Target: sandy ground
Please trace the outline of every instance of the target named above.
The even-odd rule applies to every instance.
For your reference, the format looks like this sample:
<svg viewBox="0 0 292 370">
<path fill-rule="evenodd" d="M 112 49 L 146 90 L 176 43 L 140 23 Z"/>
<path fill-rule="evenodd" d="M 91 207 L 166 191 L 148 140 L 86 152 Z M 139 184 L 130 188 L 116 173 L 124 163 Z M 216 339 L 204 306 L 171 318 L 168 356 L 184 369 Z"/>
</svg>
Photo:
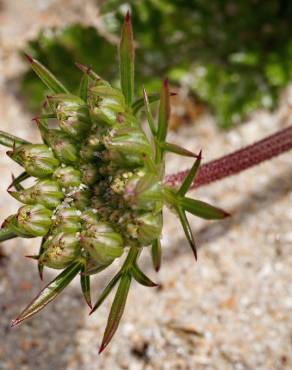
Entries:
<svg viewBox="0 0 292 370">
<path fill-rule="evenodd" d="M 199 245 L 199 261 L 195 263 L 176 218 L 166 211 L 163 244 L 164 253 L 162 271 L 156 276 L 152 271 L 147 250 L 142 261 L 143 270 L 161 284 L 160 288 L 150 289 L 133 284 L 122 323 L 112 343 L 102 356 L 97 355 L 111 300 L 105 302 L 95 315 L 90 316 L 81 296 L 77 280 L 57 300 L 33 319 L 14 329 L 10 329 L 9 323 L 43 285 L 38 279 L 34 263 L 23 256 L 36 250 L 39 240 L 12 240 L 3 244 L 4 258 L 0 258 L 0 334 L 0 370 L 11 370 L 64 370 L 126 369 L 135 370 L 165 369 L 198 370 L 279 370 L 292 368 L 291 346 L 292 336 L 292 280 L 291 276 L 292 258 L 292 207 L 292 154 L 288 153 L 234 177 L 198 190 L 192 195 L 222 207 L 231 212 L 233 217 L 223 222 L 204 222 L 195 218 L 190 219 Z M 17 78 L 25 66 L 16 53 L 43 25 L 62 24 L 75 20 L 90 21 L 96 10 L 89 0 L 83 8 L 80 1 L 26 0 L 2 0 L 0 14 L 0 128 L 31 140 L 38 140 L 38 135 L 17 95 Z M 206 115 L 193 124 L 181 128 L 177 134 L 172 133 L 169 139 L 196 151 L 202 147 L 206 161 L 248 144 L 292 123 L 291 113 L 292 91 L 286 90 L 275 113 L 257 112 L 249 121 L 228 133 L 218 131 L 211 117 Z M 18 204 L 5 193 L 12 172 L 19 173 L 19 169 L 5 155 L 5 148 L 1 147 L 0 158 L 1 182 L 1 219 L 14 212 Z M 190 162 L 169 156 L 168 173 L 188 167 Z M 98 275 L 93 281 L 93 297 L 97 296 L 109 277 L 109 273 Z M 52 280 L 53 272 L 47 271 L 46 281 Z"/>
</svg>

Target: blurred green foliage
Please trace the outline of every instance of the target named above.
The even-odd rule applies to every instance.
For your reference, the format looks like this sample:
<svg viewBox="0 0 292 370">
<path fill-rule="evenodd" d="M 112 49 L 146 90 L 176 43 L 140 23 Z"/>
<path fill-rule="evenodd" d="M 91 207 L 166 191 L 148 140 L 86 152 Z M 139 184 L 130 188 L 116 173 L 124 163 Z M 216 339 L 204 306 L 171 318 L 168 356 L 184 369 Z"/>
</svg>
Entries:
<svg viewBox="0 0 292 370">
<path fill-rule="evenodd" d="M 221 127 L 229 127 L 233 124 L 239 122 L 250 112 L 259 107 L 273 108 L 279 95 L 279 91 L 292 79 L 292 2 L 288 0 L 239 0 L 235 1 L 221 0 L 206 1 L 202 0 L 155 0 L 133 1 L 107 0 L 102 7 L 103 20 L 108 32 L 118 34 L 125 11 L 128 7 L 132 10 L 135 38 L 137 42 L 137 70 L 138 84 L 143 83 L 153 90 L 157 89 L 161 78 L 168 75 L 172 82 L 187 86 L 201 100 L 207 103 L 215 114 Z M 73 67 L 73 61 L 77 60 L 90 65 L 100 74 L 112 80 L 118 74 L 114 54 L 114 47 L 109 44 L 91 28 L 83 28 L 77 25 L 59 31 L 48 39 L 45 33 L 29 45 L 33 55 L 49 66 L 70 87 L 76 88 L 78 73 Z M 35 102 L 35 92 L 40 93 L 40 88 L 30 74 L 24 78 L 25 89 L 29 88 L 32 94 L 30 100 Z"/>
<path fill-rule="evenodd" d="M 116 47 L 108 42 L 101 36 L 97 32 L 95 28 L 91 27 L 85 27 L 79 24 L 75 24 L 62 28 L 46 29 L 40 32 L 37 38 L 29 42 L 25 50 L 29 54 L 40 61 L 62 81 L 71 92 L 78 91 L 81 73 L 79 69 L 75 66 L 75 62 L 80 62 L 93 67 L 101 76 L 105 76 L 110 80 L 114 79 L 117 74 L 117 64 Z M 38 110 L 41 102 L 45 96 L 49 92 L 32 70 L 29 70 L 24 76 L 22 80 L 22 87 L 30 109 L 34 111 Z"/>
</svg>

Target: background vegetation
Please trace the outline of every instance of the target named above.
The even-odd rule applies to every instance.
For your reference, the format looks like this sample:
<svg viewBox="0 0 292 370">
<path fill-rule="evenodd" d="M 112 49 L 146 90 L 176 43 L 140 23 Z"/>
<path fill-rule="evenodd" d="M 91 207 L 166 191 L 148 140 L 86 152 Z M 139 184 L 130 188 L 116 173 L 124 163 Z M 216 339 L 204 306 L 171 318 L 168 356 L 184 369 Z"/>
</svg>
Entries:
<svg viewBox="0 0 292 370">
<path fill-rule="evenodd" d="M 109 0 L 101 7 L 102 21 L 108 33 L 118 35 L 125 10 L 130 7 L 132 11 L 137 51 L 138 84 L 143 83 L 151 90 L 157 90 L 162 77 L 167 75 L 174 84 L 186 86 L 197 99 L 207 104 L 216 116 L 219 126 L 227 128 L 239 122 L 251 112 L 260 107 L 272 109 L 276 104 L 280 91 L 291 80 L 292 70 L 292 3 L 287 0 L 269 0 L 264 2 L 259 0 L 216 0 L 209 2 L 202 0 L 177 0 L 171 1 L 161 0 L 129 1 Z M 76 90 L 80 72 L 75 68 L 74 62 L 79 61 L 90 66 L 107 79 L 114 81 L 118 73 L 115 46 L 98 33 L 96 29 L 75 24 L 64 28 L 42 31 L 37 38 L 29 43 L 27 50 L 57 74 L 69 88 Z M 28 96 L 31 109 L 36 109 L 45 93 L 43 86 L 35 77 L 31 71 L 23 77 L 23 88 Z"/>
</svg>

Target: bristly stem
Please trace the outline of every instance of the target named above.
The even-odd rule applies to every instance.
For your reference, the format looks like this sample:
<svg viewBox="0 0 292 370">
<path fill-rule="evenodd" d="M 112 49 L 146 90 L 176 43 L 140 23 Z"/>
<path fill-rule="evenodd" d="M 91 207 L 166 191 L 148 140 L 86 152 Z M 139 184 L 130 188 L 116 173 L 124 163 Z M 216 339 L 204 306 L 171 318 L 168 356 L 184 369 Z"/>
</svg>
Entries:
<svg viewBox="0 0 292 370">
<path fill-rule="evenodd" d="M 291 149 L 292 149 L 292 125 L 279 131 L 274 134 L 255 143 L 218 159 L 205 164 L 201 166 L 195 179 L 190 188 L 191 189 L 196 188 L 238 173 L 253 166 L 277 156 Z M 174 187 L 178 186 L 182 183 L 189 171 L 187 170 L 178 173 L 166 176 L 166 184 Z"/>
</svg>

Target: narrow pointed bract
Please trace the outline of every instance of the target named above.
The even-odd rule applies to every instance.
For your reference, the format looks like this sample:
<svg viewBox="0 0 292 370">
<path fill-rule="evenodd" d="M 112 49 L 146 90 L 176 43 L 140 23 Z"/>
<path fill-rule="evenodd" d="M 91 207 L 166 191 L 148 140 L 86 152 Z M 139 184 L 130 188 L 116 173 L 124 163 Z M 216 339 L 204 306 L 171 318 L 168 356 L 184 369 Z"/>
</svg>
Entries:
<svg viewBox="0 0 292 370">
<path fill-rule="evenodd" d="M 156 134 L 156 130 L 150 107 L 149 102 L 148 96 L 146 91 L 144 87 L 143 89 L 144 103 L 148 124 L 153 136 L 157 135 Z"/>
<path fill-rule="evenodd" d="M 171 152 L 182 156 L 191 157 L 198 157 L 198 155 L 190 151 L 179 146 L 175 144 L 166 142 L 161 142 L 163 143 L 159 143 L 159 146 L 165 151 Z"/>
<path fill-rule="evenodd" d="M 43 280 L 43 276 L 44 266 L 42 263 L 40 258 L 38 260 L 38 271 L 40 279 L 41 280 Z M 38 255 L 39 257 L 43 254 L 44 250 L 44 246 L 46 239 L 47 238 L 42 238 L 42 241 L 39 248 L 39 252 Z"/>
<path fill-rule="evenodd" d="M 112 306 L 110 312 L 107 323 L 102 342 L 99 352 L 100 354 L 104 350 L 112 338 L 118 327 L 122 316 L 124 311 L 125 306 L 131 282 L 131 278 L 130 274 L 124 274 L 121 278 Z"/>
<path fill-rule="evenodd" d="M 92 309 L 91 299 L 90 282 L 90 276 L 83 273 L 86 272 L 86 268 L 85 265 L 84 265 L 81 270 L 80 279 L 81 288 L 83 293 L 84 298 L 90 309 Z"/>
<path fill-rule="evenodd" d="M 146 92 L 145 88 L 143 86 L 143 97 L 138 99 L 132 103 L 132 110 L 134 114 L 136 114 L 145 106 L 145 100 L 147 100 L 147 102 L 146 104 L 149 105 L 149 109 L 150 108 L 150 104 L 154 102 L 159 101 L 160 97 L 160 93 L 156 93 L 148 95 Z"/>
<path fill-rule="evenodd" d="M 202 201 L 197 200 L 185 197 L 181 197 L 179 203 L 183 210 L 193 214 L 194 215 L 207 220 L 211 220 L 222 219 L 227 217 L 230 216 L 228 213 L 221 209 L 208 204 Z"/>
<path fill-rule="evenodd" d="M 157 239 L 153 241 L 151 249 L 151 253 L 152 261 L 154 268 L 156 271 L 157 273 L 160 269 L 161 265 L 161 257 L 162 253 L 161 248 L 161 243 L 159 239 Z"/>
<path fill-rule="evenodd" d="M 179 208 L 178 210 L 178 214 L 184 231 L 187 239 L 192 250 L 196 260 L 197 260 L 197 253 L 196 246 L 192 231 L 187 218 L 184 211 L 183 210 Z"/>
<path fill-rule="evenodd" d="M 34 71 L 48 88 L 54 93 L 68 93 L 68 91 L 60 81 L 45 67 L 39 62 L 30 56 L 26 54 L 26 57 L 30 63 L 32 68 Z"/>
<path fill-rule="evenodd" d="M 145 105 L 145 93 L 146 91 L 143 86 L 142 92 L 143 90 L 143 97 L 136 99 L 132 104 L 132 110 L 134 115 L 136 115 Z M 150 105 L 151 103 L 156 102 L 160 100 L 160 94 L 158 93 L 153 93 L 148 95 L 147 96 L 148 104 Z M 177 94 L 178 93 L 172 92 L 170 92 L 170 96 L 176 96 Z"/>
<path fill-rule="evenodd" d="M 188 173 L 183 182 L 178 192 L 179 197 L 180 196 L 184 196 L 189 189 L 194 180 L 199 168 L 201 161 L 201 150 L 194 164 Z"/>
<path fill-rule="evenodd" d="M 5 228 L 1 228 L 0 231 L 0 242 L 2 242 L 17 237 L 17 235 L 10 230 Z"/>
<path fill-rule="evenodd" d="M 28 144 L 29 143 L 25 140 L 17 137 L 11 134 L 4 132 L 0 130 L 0 144 L 4 146 L 12 148 L 15 146 L 26 144 Z"/>
<path fill-rule="evenodd" d="M 12 327 L 17 325 L 24 320 L 35 314 L 45 307 L 45 306 L 59 295 L 63 290 L 73 279 L 77 275 L 80 270 L 82 266 L 81 262 L 79 261 L 73 264 L 66 269 L 60 274 L 41 291 L 33 300 L 22 312 L 18 317 L 11 322 Z"/>
<path fill-rule="evenodd" d="M 134 48 L 133 33 L 130 13 L 128 12 L 125 19 L 122 29 L 120 45 L 120 69 L 121 89 L 125 97 L 126 103 L 129 108 L 132 104 L 134 93 L 134 63 L 135 53 Z"/>
<path fill-rule="evenodd" d="M 155 287 L 159 284 L 154 283 L 151 279 L 146 276 L 136 264 L 132 269 L 131 272 L 134 279 L 139 283 L 144 286 L 149 287 Z"/>
<path fill-rule="evenodd" d="M 164 142 L 165 140 L 168 128 L 168 124 L 170 116 L 170 98 L 169 83 L 167 79 L 165 79 L 163 83 L 163 86 L 161 92 L 160 99 L 159 112 L 158 119 L 158 123 L 157 140 L 160 142 Z"/>
<path fill-rule="evenodd" d="M 108 284 L 100 296 L 97 301 L 92 308 L 91 312 L 90 310 L 90 315 L 100 307 L 100 306 L 110 293 L 117 283 L 121 277 L 121 274 L 119 273 L 114 276 L 114 277 Z"/>
<path fill-rule="evenodd" d="M 15 178 L 13 174 L 13 176 L 12 180 L 13 180 L 11 184 L 9 185 L 8 189 L 15 187 L 16 190 L 22 190 L 23 188 L 20 184 L 24 181 L 30 177 L 30 175 L 25 171 L 20 174 L 20 175 Z"/>
</svg>

